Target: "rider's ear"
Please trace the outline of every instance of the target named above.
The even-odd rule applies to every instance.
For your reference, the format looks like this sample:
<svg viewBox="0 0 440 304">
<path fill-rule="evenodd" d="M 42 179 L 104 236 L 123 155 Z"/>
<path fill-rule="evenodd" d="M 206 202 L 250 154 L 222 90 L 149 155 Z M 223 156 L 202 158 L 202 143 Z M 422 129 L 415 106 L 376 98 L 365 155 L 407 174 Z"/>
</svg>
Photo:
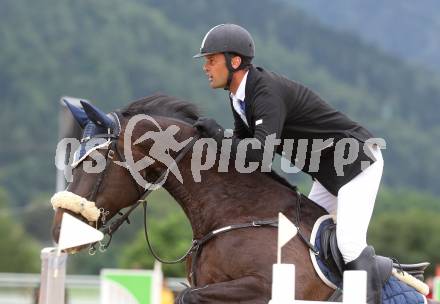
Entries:
<svg viewBox="0 0 440 304">
<path fill-rule="evenodd" d="M 89 119 L 87 115 L 83 109 L 74 105 L 66 100 L 67 99 L 63 99 L 64 102 L 71 112 L 76 121 L 78 122 L 81 128 L 84 128 L 85 126 L 89 121 Z"/>
<path fill-rule="evenodd" d="M 233 56 L 231 59 L 231 64 L 234 69 L 237 69 L 241 64 L 242 60 L 240 56 Z"/>
<path fill-rule="evenodd" d="M 114 125 L 112 119 L 107 116 L 107 114 L 91 104 L 85 101 L 80 101 L 87 116 L 90 120 L 96 124 L 105 128 L 110 128 Z"/>
</svg>

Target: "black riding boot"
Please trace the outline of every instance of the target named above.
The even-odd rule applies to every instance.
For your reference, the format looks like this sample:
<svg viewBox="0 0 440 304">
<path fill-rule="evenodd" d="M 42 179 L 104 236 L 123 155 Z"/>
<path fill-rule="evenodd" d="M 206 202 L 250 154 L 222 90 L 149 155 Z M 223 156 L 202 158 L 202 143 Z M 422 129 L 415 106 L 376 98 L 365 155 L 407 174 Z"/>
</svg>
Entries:
<svg viewBox="0 0 440 304">
<path fill-rule="evenodd" d="M 382 304 L 382 285 L 379 273 L 379 269 L 375 259 L 375 252 L 372 246 L 367 246 L 362 252 L 358 258 L 346 264 L 345 267 L 346 270 L 363 270 L 367 272 L 367 304 Z"/>
</svg>

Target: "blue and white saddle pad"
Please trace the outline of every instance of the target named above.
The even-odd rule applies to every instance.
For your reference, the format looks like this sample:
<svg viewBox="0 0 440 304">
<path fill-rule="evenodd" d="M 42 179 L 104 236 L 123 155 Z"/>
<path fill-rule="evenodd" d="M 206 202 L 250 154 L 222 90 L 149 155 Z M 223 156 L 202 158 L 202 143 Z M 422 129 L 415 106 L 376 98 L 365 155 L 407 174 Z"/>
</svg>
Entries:
<svg viewBox="0 0 440 304">
<path fill-rule="evenodd" d="M 397 279 L 397 278 L 391 275 L 389 279 L 385 284 L 382 291 L 382 304 L 426 304 L 427 302 L 426 297 L 411 287 Z M 326 285 L 334 289 L 338 288 L 342 288 L 342 279 L 338 276 L 335 275 L 330 271 L 322 260 L 319 255 L 315 255 L 310 249 L 310 254 L 313 266 L 317 274 Z M 321 243 L 320 238 L 322 229 L 333 223 L 333 217 L 330 215 L 324 215 L 317 220 L 313 228 L 310 240 L 313 245 L 321 252 Z"/>
</svg>

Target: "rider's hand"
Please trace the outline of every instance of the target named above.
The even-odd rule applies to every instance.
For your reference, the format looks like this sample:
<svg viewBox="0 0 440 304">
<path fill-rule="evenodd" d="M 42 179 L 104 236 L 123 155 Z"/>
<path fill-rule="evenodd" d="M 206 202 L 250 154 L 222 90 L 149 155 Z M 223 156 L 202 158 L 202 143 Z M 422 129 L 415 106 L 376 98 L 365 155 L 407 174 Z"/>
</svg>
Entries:
<svg viewBox="0 0 440 304">
<path fill-rule="evenodd" d="M 203 135 L 201 136 L 214 138 L 217 142 L 221 142 L 224 136 L 224 130 L 222 126 L 217 123 L 214 119 L 205 117 L 201 117 L 192 125 Z"/>
</svg>

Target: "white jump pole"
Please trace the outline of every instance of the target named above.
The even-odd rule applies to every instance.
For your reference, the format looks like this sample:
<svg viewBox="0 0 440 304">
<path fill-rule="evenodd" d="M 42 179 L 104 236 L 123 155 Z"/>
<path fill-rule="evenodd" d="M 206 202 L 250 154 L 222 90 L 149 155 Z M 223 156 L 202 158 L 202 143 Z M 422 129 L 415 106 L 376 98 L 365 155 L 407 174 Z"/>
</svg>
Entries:
<svg viewBox="0 0 440 304">
<path fill-rule="evenodd" d="M 296 235 L 297 230 L 294 224 L 289 221 L 283 214 L 279 213 L 278 239 L 277 258 L 277 264 L 273 264 L 272 298 L 268 304 L 316 304 L 320 303 L 335 304 L 339 302 L 329 302 L 311 301 L 295 300 L 295 265 L 291 264 L 281 264 L 281 248 L 292 238 Z M 344 271 L 343 290 L 343 304 L 366 304 L 367 279 L 366 281 L 367 275 L 365 271 Z"/>
<path fill-rule="evenodd" d="M 282 264 L 282 247 L 290 241 L 297 233 L 297 228 L 290 220 L 281 213 L 279 213 L 278 220 L 278 233 L 277 256 L 277 264 L 273 264 L 272 291 L 272 300 L 268 303 L 273 304 L 282 304 L 293 303 L 295 296 L 295 266 L 292 264 Z"/>
<path fill-rule="evenodd" d="M 66 271 L 67 253 L 61 250 L 102 240 L 103 234 L 101 231 L 97 230 L 67 213 L 64 212 L 61 225 L 58 247 L 52 248 L 44 248 L 41 252 L 42 265 L 41 274 L 41 280 L 39 298 L 39 304 L 60 304 L 65 303 L 65 283 Z"/>
<path fill-rule="evenodd" d="M 295 300 L 295 269 L 294 265 L 284 264 L 274 264 L 273 271 L 272 299 L 269 304 L 328 304 L 340 304 L 340 302 L 327 302 L 317 301 Z M 343 296 L 343 304 L 366 304 L 366 292 L 367 288 L 366 273 L 365 271 L 344 271 Z"/>
<path fill-rule="evenodd" d="M 67 254 L 63 252 L 60 253 L 57 248 L 50 247 L 42 249 L 41 254 L 42 265 L 41 272 L 41 279 L 38 304 L 60 304 L 65 303 L 65 278 L 66 268 Z"/>
<path fill-rule="evenodd" d="M 365 304 L 367 297 L 367 275 L 366 271 L 345 271 L 343 281 L 343 303 L 350 304 Z"/>
<path fill-rule="evenodd" d="M 295 265 L 291 264 L 274 264 L 273 267 L 272 292 L 272 298 L 269 304 L 293 304 L 295 300 Z"/>
</svg>

